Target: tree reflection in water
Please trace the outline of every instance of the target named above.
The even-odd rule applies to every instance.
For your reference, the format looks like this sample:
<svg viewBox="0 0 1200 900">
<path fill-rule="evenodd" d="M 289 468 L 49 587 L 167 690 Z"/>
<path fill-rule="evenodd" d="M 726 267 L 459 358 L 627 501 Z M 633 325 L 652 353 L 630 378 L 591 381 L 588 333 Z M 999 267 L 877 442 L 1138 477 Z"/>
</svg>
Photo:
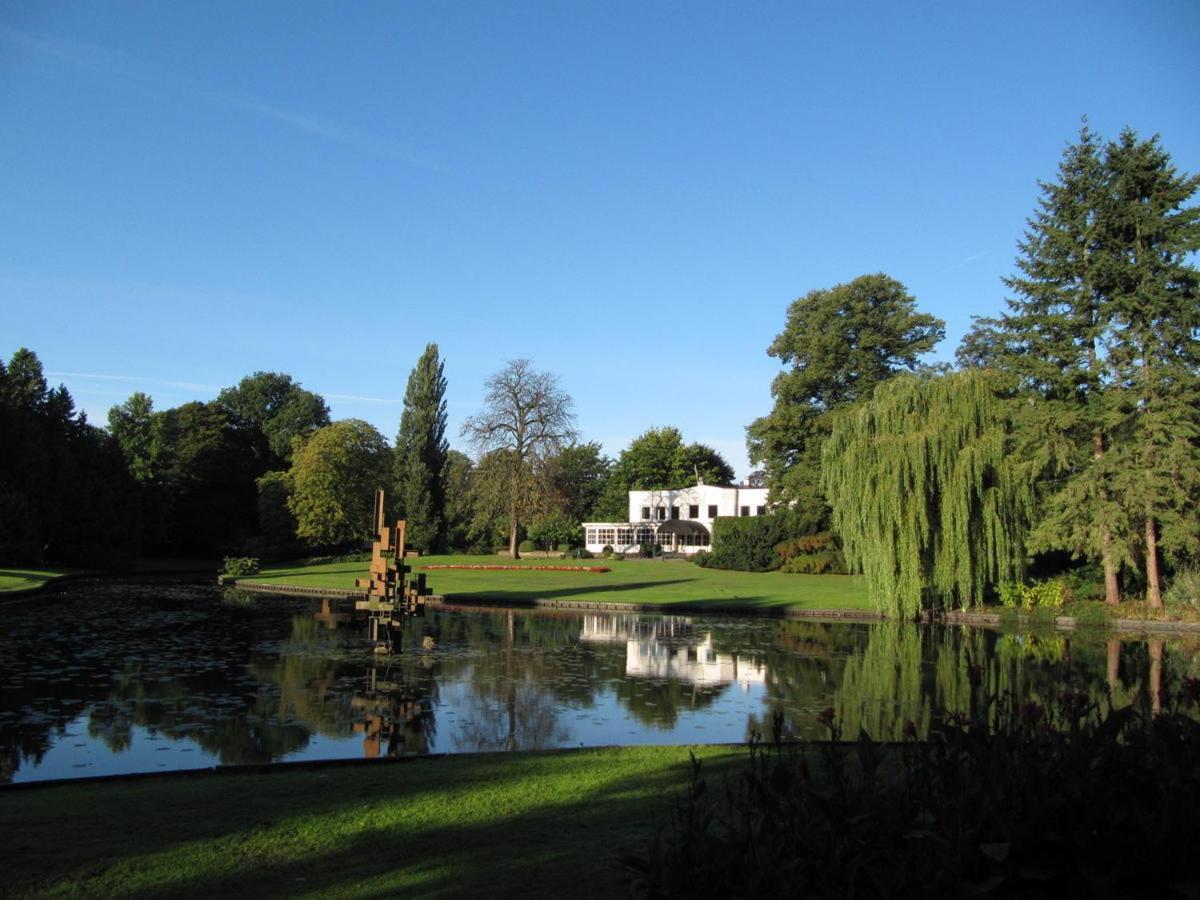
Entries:
<svg viewBox="0 0 1200 900">
<path fill-rule="evenodd" d="M 1160 691 L 1182 675 L 1197 676 L 1200 660 L 1196 639 L 1129 641 L 1065 633 L 1013 633 L 888 623 L 868 625 L 731 618 L 437 608 L 406 626 L 396 655 L 378 659 L 365 648 L 361 623 L 344 604 L 260 597 L 225 604 L 211 587 L 107 583 L 73 585 L 37 604 L 12 607 L 0 636 L 0 780 L 37 769 L 52 747 L 69 768 L 73 745 L 131 756 L 166 749 L 150 765 L 195 765 L 196 756 L 177 756 L 195 747 L 224 764 L 261 763 L 300 756 L 395 755 L 438 751 L 537 749 L 589 743 L 737 740 L 755 732 L 770 735 L 773 713 L 781 712 L 787 736 L 823 739 L 818 712 L 832 706 L 848 739 L 862 730 L 879 739 L 899 738 L 909 720 L 924 735 L 945 715 L 977 709 L 997 696 L 1009 704 L 1031 700 L 1051 708 L 1065 691 L 1151 714 L 1161 709 Z M 437 643 L 431 652 L 421 646 L 427 636 Z"/>
</svg>

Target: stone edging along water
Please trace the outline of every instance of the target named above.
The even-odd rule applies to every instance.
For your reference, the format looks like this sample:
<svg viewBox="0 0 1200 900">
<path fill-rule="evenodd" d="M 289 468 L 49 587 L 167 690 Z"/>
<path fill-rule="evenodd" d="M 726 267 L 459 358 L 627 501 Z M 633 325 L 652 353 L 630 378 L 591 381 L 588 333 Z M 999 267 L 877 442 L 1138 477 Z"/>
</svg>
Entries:
<svg viewBox="0 0 1200 900">
<path fill-rule="evenodd" d="M 616 612 L 647 612 L 667 614 L 730 614 L 789 619 L 864 622 L 887 621 L 887 616 L 870 610 L 836 609 L 800 609 L 789 607 L 749 607 L 733 603 L 677 603 L 671 604 L 533 599 L 525 601 L 474 599 L 468 602 L 456 600 L 451 596 L 433 595 L 426 598 L 430 604 L 462 608 L 526 608 Z M 364 591 L 344 588 L 327 588 L 235 581 L 232 585 L 242 590 L 298 596 L 365 598 Z M 1200 623 L 1150 620 L 1113 619 L 1110 624 L 1111 630 L 1134 633 L 1162 632 L 1169 633 L 1200 633 Z M 945 613 L 925 613 L 920 620 L 925 623 L 1001 627 L 1004 623 L 999 613 L 950 611 Z M 1060 630 L 1069 631 L 1081 627 L 1073 616 L 1059 616 L 1054 619 L 1054 626 Z M 1028 617 L 1018 612 L 1018 625 L 1032 624 Z"/>
</svg>

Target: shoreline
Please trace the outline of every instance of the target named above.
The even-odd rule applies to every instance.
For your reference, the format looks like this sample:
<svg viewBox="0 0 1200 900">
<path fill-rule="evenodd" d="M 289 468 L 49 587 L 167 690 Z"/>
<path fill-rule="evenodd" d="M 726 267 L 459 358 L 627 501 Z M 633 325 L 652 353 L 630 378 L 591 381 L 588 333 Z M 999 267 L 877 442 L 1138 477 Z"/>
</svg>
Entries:
<svg viewBox="0 0 1200 900">
<path fill-rule="evenodd" d="M 755 607 L 726 602 L 711 604 L 559 600 L 539 598 L 528 600 L 485 600 L 457 601 L 453 595 L 432 595 L 425 599 L 431 605 L 462 609 L 544 609 L 589 612 L 638 612 L 660 614 L 697 614 L 740 615 L 779 619 L 869 622 L 894 621 L 875 611 L 820 608 L 802 609 L 791 607 Z M 1107 624 L 1080 623 L 1074 616 L 1057 616 L 1051 621 L 1036 619 L 1021 611 L 1016 611 L 1016 624 L 1020 626 L 1052 626 L 1061 632 L 1088 629 L 1109 630 L 1124 633 L 1144 633 L 1165 632 L 1175 634 L 1200 633 L 1200 622 L 1114 618 Z M 247 592 L 299 596 L 365 599 L 365 591 L 342 588 L 324 588 L 233 580 L 225 584 Z M 916 624 L 940 624 L 998 628 L 1006 627 L 1005 615 L 999 612 L 975 611 L 927 612 L 917 620 Z"/>
</svg>

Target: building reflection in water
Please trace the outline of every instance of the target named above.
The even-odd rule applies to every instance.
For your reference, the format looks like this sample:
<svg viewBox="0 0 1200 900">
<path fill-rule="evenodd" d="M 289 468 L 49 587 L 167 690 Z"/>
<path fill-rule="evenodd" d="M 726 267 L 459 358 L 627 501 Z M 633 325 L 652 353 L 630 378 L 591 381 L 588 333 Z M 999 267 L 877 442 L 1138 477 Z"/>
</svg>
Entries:
<svg viewBox="0 0 1200 900">
<path fill-rule="evenodd" d="M 701 686 L 718 686 L 736 683 L 747 693 L 751 685 L 765 684 L 766 678 L 766 665 L 742 659 L 736 654 L 718 653 L 715 648 L 711 631 L 697 631 L 689 617 L 669 616 L 653 619 L 635 615 L 584 615 L 580 638 L 585 643 L 626 643 L 625 675 L 633 677 L 677 680 Z"/>
</svg>

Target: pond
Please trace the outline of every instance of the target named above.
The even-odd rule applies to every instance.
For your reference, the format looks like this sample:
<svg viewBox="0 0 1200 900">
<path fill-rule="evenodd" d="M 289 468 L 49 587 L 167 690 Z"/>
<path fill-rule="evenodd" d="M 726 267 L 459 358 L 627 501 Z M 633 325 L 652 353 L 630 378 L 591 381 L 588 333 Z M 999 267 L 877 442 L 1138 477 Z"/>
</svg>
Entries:
<svg viewBox="0 0 1200 900">
<path fill-rule="evenodd" d="M 230 592 L 206 585 L 103 582 L 65 584 L 58 592 L 4 607 L 0 646 L 0 781 L 13 782 L 288 761 L 612 745 L 742 742 L 755 732 L 770 738 L 776 712 L 789 737 L 825 738 L 817 716 L 831 706 L 848 739 L 864 729 L 876 739 L 899 739 L 909 721 L 924 735 L 939 716 L 969 710 L 988 695 L 1052 705 L 1064 691 L 1082 692 L 1096 702 L 1154 709 L 1160 687 L 1200 669 L 1200 641 L 1091 640 L 1075 634 L 1004 634 L 987 630 L 906 625 L 829 623 L 734 617 L 432 608 L 397 636 L 398 654 L 376 656 L 366 641 L 366 625 L 349 603 Z"/>
</svg>

